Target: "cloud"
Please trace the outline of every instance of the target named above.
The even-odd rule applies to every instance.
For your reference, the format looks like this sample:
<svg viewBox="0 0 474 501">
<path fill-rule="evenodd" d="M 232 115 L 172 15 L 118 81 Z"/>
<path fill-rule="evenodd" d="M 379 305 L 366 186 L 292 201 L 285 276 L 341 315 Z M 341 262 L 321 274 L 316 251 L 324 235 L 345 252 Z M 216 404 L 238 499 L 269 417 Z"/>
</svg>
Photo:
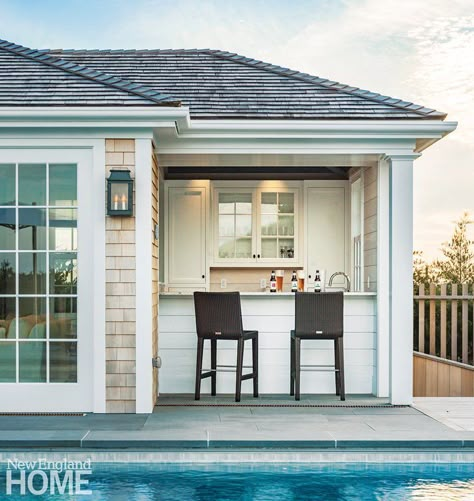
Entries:
<svg viewBox="0 0 474 501">
<path fill-rule="evenodd" d="M 415 246 L 436 253 L 440 243 L 449 237 L 453 221 L 465 210 L 474 211 L 472 192 L 474 185 L 474 147 L 471 143 L 474 136 L 474 16 L 471 0 L 297 0 L 234 0 L 110 0 L 106 2 L 87 0 L 60 0 L 24 1 L 2 0 L 2 36 L 33 47 L 127 47 L 131 48 L 202 47 L 220 48 L 410 101 L 447 112 L 448 118 L 459 121 L 458 130 L 427 150 L 415 163 Z"/>
</svg>

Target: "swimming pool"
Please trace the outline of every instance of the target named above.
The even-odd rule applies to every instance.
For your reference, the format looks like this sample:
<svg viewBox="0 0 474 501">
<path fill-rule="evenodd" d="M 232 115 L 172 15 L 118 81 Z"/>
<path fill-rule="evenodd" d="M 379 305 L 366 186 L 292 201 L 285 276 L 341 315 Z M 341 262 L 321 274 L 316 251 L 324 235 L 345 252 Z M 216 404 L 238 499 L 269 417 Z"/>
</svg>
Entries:
<svg viewBox="0 0 474 501">
<path fill-rule="evenodd" d="M 387 464 L 383 465 L 369 464 L 351 465 L 335 464 L 313 465 L 278 464 L 214 465 L 178 464 L 117 464 L 93 463 L 88 485 L 83 486 L 91 491 L 91 495 L 54 495 L 46 494 L 41 497 L 30 494 L 20 495 L 20 485 L 12 485 L 12 495 L 6 494 L 6 468 L 0 469 L 0 499 L 24 500 L 29 499 L 87 499 L 91 500 L 138 501 L 160 500 L 167 501 L 195 501 L 240 500 L 244 501 L 331 500 L 369 501 L 374 500 L 474 500 L 474 464 Z M 33 487 L 39 490 L 42 479 L 40 474 L 33 482 Z"/>
</svg>

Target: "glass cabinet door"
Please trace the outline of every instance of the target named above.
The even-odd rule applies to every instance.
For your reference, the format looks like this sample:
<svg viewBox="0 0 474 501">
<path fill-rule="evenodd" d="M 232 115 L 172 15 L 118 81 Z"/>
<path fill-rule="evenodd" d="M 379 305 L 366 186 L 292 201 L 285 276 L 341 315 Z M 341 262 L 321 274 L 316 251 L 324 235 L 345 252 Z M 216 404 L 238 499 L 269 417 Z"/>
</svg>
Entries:
<svg viewBox="0 0 474 501">
<path fill-rule="evenodd" d="M 295 242 L 295 230 L 296 232 L 295 213 L 296 202 L 295 192 L 291 191 L 262 191 L 259 196 L 260 202 L 260 234 L 259 239 L 261 259 L 268 260 L 290 259 L 292 260 L 296 258 Z"/>
<path fill-rule="evenodd" d="M 253 196 L 251 191 L 244 192 L 217 191 L 217 235 L 218 243 L 217 258 L 220 260 L 248 260 L 254 258 L 253 241 Z"/>
</svg>

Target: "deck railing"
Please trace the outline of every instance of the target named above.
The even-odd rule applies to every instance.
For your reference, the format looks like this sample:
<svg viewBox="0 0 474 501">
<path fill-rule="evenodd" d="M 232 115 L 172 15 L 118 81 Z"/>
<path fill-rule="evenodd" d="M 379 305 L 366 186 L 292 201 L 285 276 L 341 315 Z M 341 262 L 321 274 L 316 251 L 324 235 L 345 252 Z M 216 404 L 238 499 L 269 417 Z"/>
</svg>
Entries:
<svg viewBox="0 0 474 501">
<path fill-rule="evenodd" d="M 463 284 L 428 284 L 415 287 L 414 304 L 414 347 L 415 351 L 466 364 L 474 365 L 473 355 L 474 295 L 473 285 Z"/>
</svg>

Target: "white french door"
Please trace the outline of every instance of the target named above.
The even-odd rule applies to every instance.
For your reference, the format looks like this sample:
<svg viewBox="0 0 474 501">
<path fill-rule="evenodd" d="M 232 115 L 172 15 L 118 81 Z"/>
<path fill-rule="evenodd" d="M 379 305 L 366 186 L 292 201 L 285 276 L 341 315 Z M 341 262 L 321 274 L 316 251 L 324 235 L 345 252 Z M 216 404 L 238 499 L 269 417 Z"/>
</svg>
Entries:
<svg viewBox="0 0 474 501">
<path fill-rule="evenodd" d="M 92 150 L 30 149 L 0 149 L 0 412 L 46 412 L 91 411 L 93 407 L 93 309 L 91 288 L 93 283 L 91 226 L 94 224 L 90 197 L 90 184 L 92 169 Z"/>
</svg>

